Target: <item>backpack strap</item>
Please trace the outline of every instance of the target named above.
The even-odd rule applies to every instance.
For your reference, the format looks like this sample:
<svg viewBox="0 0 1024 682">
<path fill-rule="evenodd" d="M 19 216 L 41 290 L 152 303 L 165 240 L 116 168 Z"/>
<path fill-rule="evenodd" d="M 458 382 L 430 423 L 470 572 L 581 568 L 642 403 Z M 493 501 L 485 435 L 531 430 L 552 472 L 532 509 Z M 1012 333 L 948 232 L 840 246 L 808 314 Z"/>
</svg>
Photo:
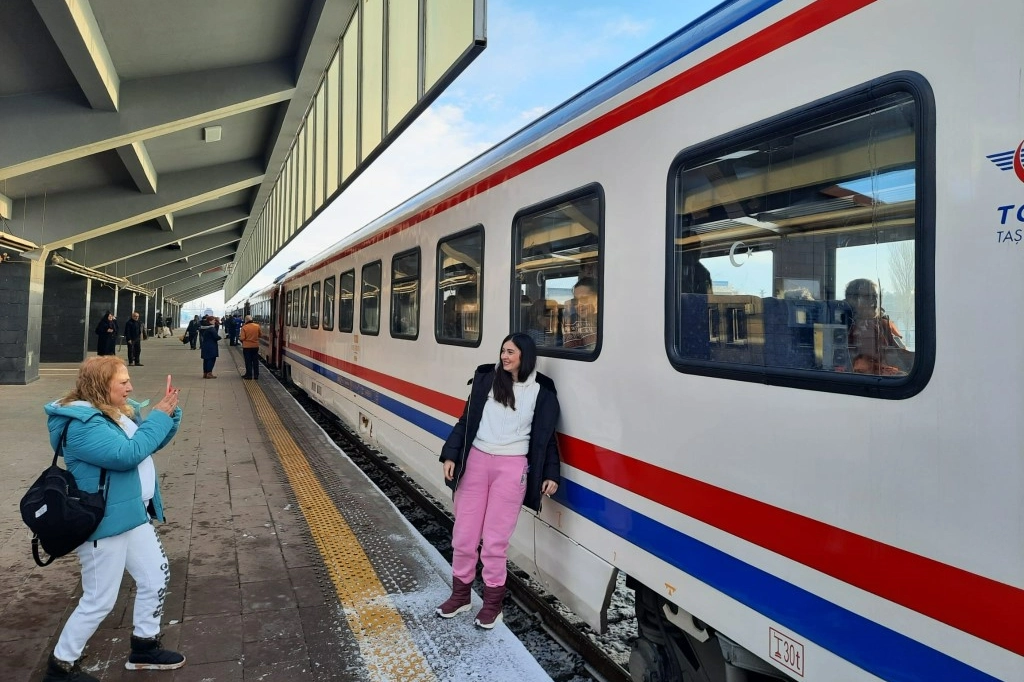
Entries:
<svg viewBox="0 0 1024 682">
<path fill-rule="evenodd" d="M 52 465 L 56 467 L 58 457 L 63 457 L 63 449 L 66 442 L 68 430 L 73 419 L 69 418 L 66 423 L 54 454 Z M 100 477 L 98 491 L 102 492 L 104 500 L 106 500 L 107 494 L 107 469 L 100 467 Z M 105 414 L 104 417 L 120 429 L 120 427 L 115 421 Z M 35 552 L 37 542 L 35 539 L 32 546 Z"/>
<path fill-rule="evenodd" d="M 37 565 L 41 567 L 45 567 L 54 561 L 55 557 L 49 556 L 45 561 L 41 560 L 39 548 L 40 544 L 38 536 L 34 534 L 31 541 L 32 545 L 32 555 Z"/>
</svg>

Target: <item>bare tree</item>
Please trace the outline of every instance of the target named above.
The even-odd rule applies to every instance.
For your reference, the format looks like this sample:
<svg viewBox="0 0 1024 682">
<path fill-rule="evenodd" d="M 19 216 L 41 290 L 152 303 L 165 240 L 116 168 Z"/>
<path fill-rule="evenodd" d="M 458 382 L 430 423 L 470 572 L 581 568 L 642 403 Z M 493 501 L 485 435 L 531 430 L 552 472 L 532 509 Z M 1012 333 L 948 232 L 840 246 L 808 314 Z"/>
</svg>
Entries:
<svg viewBox="0 0 1024 682">
<path fill-rule="evenodd" d="M 915 251 L 913 241 L 904 241 L 889 245 L 889 268 L 892 279 L 893 293 L 912 298 L 915 288 Z"/>
</svg>

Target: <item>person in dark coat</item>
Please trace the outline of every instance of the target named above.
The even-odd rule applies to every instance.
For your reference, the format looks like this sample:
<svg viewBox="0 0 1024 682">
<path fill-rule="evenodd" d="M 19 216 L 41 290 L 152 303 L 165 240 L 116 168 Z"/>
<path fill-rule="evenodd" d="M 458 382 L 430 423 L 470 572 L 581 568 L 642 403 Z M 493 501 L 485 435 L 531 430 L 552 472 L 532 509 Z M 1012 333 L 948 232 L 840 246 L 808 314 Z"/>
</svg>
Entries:
<svg viewBox="0 0 1024 682">
<path fill-rule="evenodd" d="M 240 338 L 241 329 L 244 323 L 242 317 L 237 313 L 231 317 L 231 326 L 229 336 L 231 345 L 236 346 L 240 345 L 239 336 Z"/>
<path fill-rule="evenodd" d="M 203 360 L 203 379 L 214 379 L 218 378 L 212 372 L 219 354 L 218 341 L 222 338 L 219 333 L 220 327 L 220 319 L 209 315 L 200 322 L 199 333 L 201 356 Z"/>
<path fill-rule="evenodd" d="M 200 323 L 200 319 L 197 314 L 192 321 L 190 321 L 186 329 L 186 334 L 192 350 L 196 349 Z"/>
<path fill-rule="evenodd" d="M 474 624 L 489 630 L 502 620 L 502 604 L 505 593 L 507 549 L 523 505 L 539 512 L 542 496 L 554 495 L 560 483 L 560 460 L 555 433 L 560 410 L 553 380 L 536 371 L 536 347 L 530 335 L 515 332 L 503 340 L 498 364 L 480 365 L 473 376 L 471 392 L 463 413 L 442 448 L 440 456 L 447 485 L 454 490 L 453 571 L 452 595 L 435 612 L 447 619 L 470 608 L 470 587 L 475 577 L 478 553 L 483 566 L 484 604 Z"/>
<path fill-rule="evenodd" d="M 107 311 L 97 326 L 95 332 L 98 338 L 97 345 L 97 354 L 101 356 L 106 355 L 115 355 L 119 328 L 112 312 Z"/>
<path fill-rule="evenodd" d="M 229 341 L 229 345 L 235 345 L 234 340 L 234 320 L 233 316 L 229 315 L 224 318 L 223 323 L 224 330 L 227 337 Z"/>
<path fill-rule="evenodd" d="M 130 319 L 126 322 L 125 329 L 125 339 L 127 347 L 128 366 L 142 366 L 140 359 L 142 335 L 142 324 L 139 320 L 140 316 L 138 312 L 133 312 Z"/>
</svg>

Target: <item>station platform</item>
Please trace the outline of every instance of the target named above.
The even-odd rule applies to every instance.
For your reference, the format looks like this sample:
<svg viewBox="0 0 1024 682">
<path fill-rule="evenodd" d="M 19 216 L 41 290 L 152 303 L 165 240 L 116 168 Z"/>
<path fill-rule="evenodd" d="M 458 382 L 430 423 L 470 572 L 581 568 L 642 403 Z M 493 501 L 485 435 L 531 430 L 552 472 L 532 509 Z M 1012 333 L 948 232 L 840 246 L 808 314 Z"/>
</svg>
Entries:
<svg viewBox="0 0 1024 682">
<path fill-rule="evenodd" d="M 168 522 L 156 525 L 171 565 L 163 622 L 164 645 L 186 655 L 187 665 L 176 671 L 144 672 L 124 670 L 132 624 L 133 581 L 126 573 L 115 609 L 88 643 L 82 668 L 105 682 L 148 679 L 178 682 L 261 680 L 265 682 L 308 680 L 370 681 L 374 680 L 528 682 L 551 680 L 504 624 L 488 632 L 473 627 L 473 615 L 482 605 L 476 593 L 473 610 L 447 621 L 433 611 L 450 593 L 450 567 L 348 458 L 298 406 L 265 368 L 258 381 L 243 381 L 241 349 L 223 343 L 213 379 L 203 380 L 200 355 L 174 338 L 150 339 L 143 344 L 141 367 L 129 367 L 136 400 L 159 400 L 169 373 L 181 391 L 182 423 L 175 439 L 155 456 Z M 26 488 L 52 460 L 43 406 L 73 387 L 77 364 L 42 365 L 39 380 L 25 386 L 0 387 L 0 681 L 41 680 L 47 657 L 80 594 L 79 563 L 74 553 L 40 569 L 31 558 L 30 533 L 21 520 L 17 505 Z"/>
</svg>

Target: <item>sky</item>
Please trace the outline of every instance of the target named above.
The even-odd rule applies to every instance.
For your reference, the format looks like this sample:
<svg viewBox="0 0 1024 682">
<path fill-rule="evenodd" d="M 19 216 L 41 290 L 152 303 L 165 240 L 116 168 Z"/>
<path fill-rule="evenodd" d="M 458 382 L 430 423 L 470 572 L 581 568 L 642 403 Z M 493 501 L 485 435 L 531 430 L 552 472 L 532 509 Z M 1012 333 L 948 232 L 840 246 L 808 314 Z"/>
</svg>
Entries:
<svg viewBox="0 0 1024 682">
<path fill-rule="evenodd" d="M 417 119 L 370 167 L 228 302 L 221 291 L 188 304 L 185 313 L 208 308 L 216 312 L 263 287 L 295 263 L 313 257 L 512 134 L 717 5 L 717 0 L 487 0 L 487 47 L 463 73 Z"/>
</svg>

